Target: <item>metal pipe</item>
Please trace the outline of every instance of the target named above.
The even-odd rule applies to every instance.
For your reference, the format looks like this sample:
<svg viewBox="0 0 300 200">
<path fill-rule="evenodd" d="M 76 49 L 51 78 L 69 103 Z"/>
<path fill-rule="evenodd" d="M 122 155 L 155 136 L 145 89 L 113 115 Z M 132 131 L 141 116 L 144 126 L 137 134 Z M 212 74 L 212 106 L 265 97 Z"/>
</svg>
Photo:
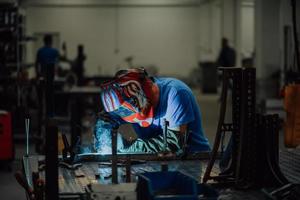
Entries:
<svg viewBox="0 0 300 200">
<path fill-rule="evenodd" d="M 112 129 L 111 133 L 112 141 L 112 163 L 111 167 L 112 179 L 112 183 L 117 184 L 118 182 L 118 177 L 117 166 L 117 162 L 118 158 L 117 157 L 117 129 Z"/>
<path fill-rule="evenodd" d="M 25 124 L 26 138 L 26 156 L 30 155 L 29 154 L 29 133 L 30 123 L 30 119 L 29 118 L 25 118 Z"/>
</svg>

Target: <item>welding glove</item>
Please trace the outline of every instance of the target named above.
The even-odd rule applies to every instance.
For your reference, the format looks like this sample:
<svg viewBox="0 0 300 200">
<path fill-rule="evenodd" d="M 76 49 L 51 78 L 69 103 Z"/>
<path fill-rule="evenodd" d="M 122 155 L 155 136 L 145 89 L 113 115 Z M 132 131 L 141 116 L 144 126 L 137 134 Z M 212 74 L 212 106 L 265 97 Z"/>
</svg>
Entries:
<svg viewBox="0 0 300 200">
<path fill-rule="evenodd" d="M 145 140 L 138 138 L 132 145 L 127 148 L 120 149 L 119 152 L 126 153 L 158 153 L 163 151 L 164 149 L 164 139 L 162 134 L 159 134 L 158 136 Z M 167 129 L 167 146 L 166 151 L 172 152 L 177 154 L 181 154 L 183 151 L 181 147 L 178 135 L 179 134 L 175 132 L 177 131 Z"/>
<path fill-rule="evenodd" d="M 97 120 L 101 120 L 102 121 L 101 126 L 105 128 L 117 129 L 120 125 L 120 122 L 115 116 L 111 115 L 108 113 L 104 111 L 103 111 L 97 114 Z"/>
</svg>

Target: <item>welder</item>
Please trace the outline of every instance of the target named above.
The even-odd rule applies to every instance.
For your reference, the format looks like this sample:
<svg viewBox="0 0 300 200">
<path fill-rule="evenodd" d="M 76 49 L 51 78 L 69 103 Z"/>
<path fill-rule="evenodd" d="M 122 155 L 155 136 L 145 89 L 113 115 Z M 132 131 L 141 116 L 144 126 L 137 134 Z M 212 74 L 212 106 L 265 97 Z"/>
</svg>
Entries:
<svg viewBox="0 0 300 200">
<path fill-rule="evenodd" d="M 200 110 L 195 97 L 189 87 L 180 80 L 173 78 L 161 78 L 148 76 L 146 70 L 142 68 L 135 68 L 131 69 L 121 70 L 117 72 L 113 79 L 101 85 L 101 100 L 104 110 L 101 114 L 96 126 L 95 137 L 95 147 L 98 152 L 104 151 L 102 143 L 111 143 L 107 134 L 103 134 L 103 129 L 117 127 L 125 123 L 131 123 L 137 135 L 137 139 L 127 146 L 121 144 L 122 139 L 118 137 L 118 152 L 134 152 L 157 153 L 164 151 L 176 153 L 184 151 L 187 152 L 195 152 L 210 151 L 210 146 L 202 127 Z"/>
</svg>

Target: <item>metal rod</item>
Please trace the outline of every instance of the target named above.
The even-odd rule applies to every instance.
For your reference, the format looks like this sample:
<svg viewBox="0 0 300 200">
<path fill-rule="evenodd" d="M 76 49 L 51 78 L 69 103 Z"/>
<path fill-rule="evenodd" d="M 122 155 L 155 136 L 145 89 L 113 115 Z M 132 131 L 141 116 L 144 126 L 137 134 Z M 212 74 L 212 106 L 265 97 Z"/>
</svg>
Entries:
<svg viewBox="0 0 300 200">
<path fill-rule="evenodd" d="M 112 166 L 111 164 L 112 170 L 111 168 L 112 172 L 112 183 L 116 184 L 118 183 L 118 179 L 117 164 L 117 158 L 118 160 L 117 155 L 117 129 L 112 129 L 111 135 L 112 139 Z"/>
<path fill-rule="evenodd" d="M 30 123 L 30 119 L 29 118 L 25 118 L 25 124 L 26 138 L 26 156 L 30 155 L 29 154 L 29 133 Z"/>
<path fill-rule="evenodd" d="M 21 62 L 20 53 L 20 31 L 19 24 L 20 22 L 19 17 L 21 16 L 19 12 L 18 5 L 18 3 L 15 5 L 17 6 L 16 19 L 16 38 L 17 40 L 16 45 L 16 49 L 17 61 L 16 59 L 17 65 L 17 75 L 19 76 L 21 71 L 21 67 L 20 62 Z M 21 87 L 20 82 L 17 82 L 17 100 L 18 106 L 21 106 Z M 19 1 L 15 1 L 17 2 Z"/>
<path fill-rule="evenodd" d="M 168 147 L 167 140 L 167 134 L 168 122 L 165 118 L 164 120 L 164 124 L 163 135 L 163 143 L 164 141 L 163 151 L 166 152 Z"/>
<path fill-rule="evenodd" d="M 224 123 L 226 111 L 227 99 L 227 93 L 229 85 L 229 78 L 230 78 L 228 70 L 222 68 L 218 68 L 221 69 L 223 71 L 222 82 L 223 86 L 222 84 L 221 102 L 219 118 L 216 134 L 216 135 L 210 159 L 207 165 L 203 178 L 203 183 L 206 183 L 211 177 L 210 175 L 214 165 L 218 152 L 218 150 L 220 145 L 222 134 L 222 127 Z"/>
</svg>

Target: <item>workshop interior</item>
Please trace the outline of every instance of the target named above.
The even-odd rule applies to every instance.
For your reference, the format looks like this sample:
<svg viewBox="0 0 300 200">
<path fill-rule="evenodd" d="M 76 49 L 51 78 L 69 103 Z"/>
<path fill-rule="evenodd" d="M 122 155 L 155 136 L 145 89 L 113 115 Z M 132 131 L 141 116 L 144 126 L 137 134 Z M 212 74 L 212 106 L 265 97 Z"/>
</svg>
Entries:
<svg viewBox="0 0 300 200">
<path fill-rule="evenodd" d="M 42 0 L 0 0 L 0 200 L 56 200 L 61 199 L 84 200 L 263 200 L 300 200 L 300 0 Z"/>
</svg>

